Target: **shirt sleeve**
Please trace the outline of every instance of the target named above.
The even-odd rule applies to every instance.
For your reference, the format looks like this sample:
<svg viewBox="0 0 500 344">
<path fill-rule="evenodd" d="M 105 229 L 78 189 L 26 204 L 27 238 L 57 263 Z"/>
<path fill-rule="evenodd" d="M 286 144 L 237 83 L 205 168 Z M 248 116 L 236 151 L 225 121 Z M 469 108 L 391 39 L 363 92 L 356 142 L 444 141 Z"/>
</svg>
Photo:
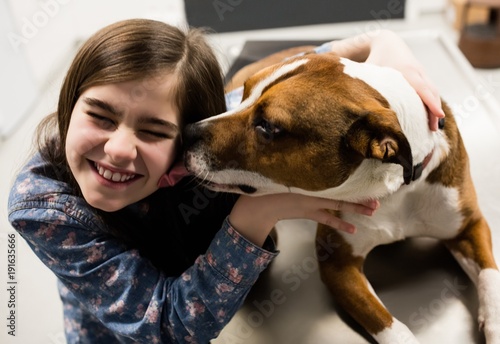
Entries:
<svg viewBox="0 0 500 344">
<path fill-rule="evenodd" d="M 329 52 L 331 52 L 332 46 L 332 41 L 328 41 L 330 42 L 323 43 L 322 45 L 317 46 L 314 50 L 315 53 L 319 54 Z"/>
<path fill-rule="evenodd" d="M 236 108 L 241 102 L 243 95 L 243 86 L 241 86 L 225 94 L 225 99 L 227 111 L 230 111 Z"/>
<path fill-rule="evenodd" d="M 9 213 L 9 219 L 16 230 L 21 234 L 44 264 L 48 266 L 83 305 L 113 332 L 140 342 L 146 339 L 148 343 L 208 343 L 210 339 L 215 338 L 239 308 L 259 275 L 277 254 L 251 244 L 231 227 L 227 219 L 212 241 L 204 255 L 199 256 L 194 264 L 179 277 L 166 276 L 135 250 L 129 250 L 111 235 L 90 229 L 78 219 L 59 209 L 29 207 L 17 206 Z"/>
</svg>

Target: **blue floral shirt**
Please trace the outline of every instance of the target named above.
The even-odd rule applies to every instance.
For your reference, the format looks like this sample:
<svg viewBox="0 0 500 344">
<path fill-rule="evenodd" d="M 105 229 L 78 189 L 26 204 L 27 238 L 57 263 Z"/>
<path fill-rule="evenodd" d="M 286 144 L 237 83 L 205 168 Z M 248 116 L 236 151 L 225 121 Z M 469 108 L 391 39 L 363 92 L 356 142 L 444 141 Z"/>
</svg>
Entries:
<svg viewBox="0 0 500 344">
<path fill-rule="evenodd" d="M 27 242 L 42 262 L 54 272 L 60 281 L 59 291 L 63 302 L 68 343 L 207 343 L 214 338 L 240 307 L 251 287 L 259 275 L 277 254 L 254 245 L 241 236 L 226 219 L 202 254 L 179 276 L 168 275 L 156 266 L 137 249 L 126 245 L 113 235 L 95 212 L 83 199 L 72 192 L 68 185 L 54 178 L 48 171 L 47 165 L 38 154 L 24 168 L 15 181 L 9 199 L 9 219 L 12 225 Z"/>
</svg>

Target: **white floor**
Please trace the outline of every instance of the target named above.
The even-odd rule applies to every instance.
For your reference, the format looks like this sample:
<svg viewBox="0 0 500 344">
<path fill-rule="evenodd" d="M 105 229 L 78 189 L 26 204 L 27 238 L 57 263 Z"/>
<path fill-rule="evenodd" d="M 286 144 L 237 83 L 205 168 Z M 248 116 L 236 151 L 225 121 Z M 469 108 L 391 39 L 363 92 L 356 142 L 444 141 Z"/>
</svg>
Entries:
<svg viewBox="0 0 500 344">
<path fill-rule="evenodd" d="M 55 279 L 48 269 L 41 264 L 26 244 L 20 237 L 16 236 L 15 240 L 16 248 L 16 258 L 15 275 L 17 283 L 15 295 L 16 309 L 16 337 L 7 334 L 8 328 L 3 324 L 0 331 L 0 343 L 42 344 L 49 343 L 65 343 L 62 328 L 61 306 L 56 290 Z M 5 320 L 9 315 L 7 308 L 9 295 L 6 291 L 8 287 L 7 282 L 7 260 L 8 236 L 14 233 L 8 224 L 6 211 L 9 188 L 16 171 L 26 158 L 31 147 L 31 142 L 35 126 L 43 116 L 55 110 L 58 92 L 67 64 L 60 68 L 60 73 L 46 86 L 45 91 L 32 111 L 32 116 L 4 142 L 0 142 L 0 161 L 2 161 L 0 192 L 0 252 L 2 252 L 0 259 L 0 304 L 2 324 L 9 323 Z M 434 29 L 441 30 L 455 40 L 456 34 L 444 18 L 434 16 L 429 20 L 423 19 L 408 26 L 404 24 L 398 24 L 397 29 Z M 490 70 L 477 70 L 478 80 L 490 86 L 488 97 L 495 97 L 500 104 L 500 69 Z M 304 30 L 298 30 L 297 34 L 303 39 Z M 228 33 L 224 38 L 237 37 Z M 318 38 L 311 35 L 310 39 Z"/>
</svg>

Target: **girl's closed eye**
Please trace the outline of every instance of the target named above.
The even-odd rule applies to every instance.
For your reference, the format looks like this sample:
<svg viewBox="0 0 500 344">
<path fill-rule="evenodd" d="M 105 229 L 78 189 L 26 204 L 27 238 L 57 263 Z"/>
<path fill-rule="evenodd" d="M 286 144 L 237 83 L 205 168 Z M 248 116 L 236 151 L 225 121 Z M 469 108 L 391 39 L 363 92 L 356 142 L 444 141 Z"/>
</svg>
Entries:
<svg viewBox="0 0 500 344">
<path fill-rule="evenodd" d="M 115 122 L 111 119 L 105 116 L 100 115 L 96 113 L 90 111 L 86 113 L 89 116 L 101 126 L 104 127 L 108 127 L 115 126 Z"/>
<path fill-rule="evenodd" d="M 158 131 L 146 129 L 139 131 L 142 133 L 153 139 L 174 139 L 175 137 L 175 136 L 169 133 Z"/>
</svg>

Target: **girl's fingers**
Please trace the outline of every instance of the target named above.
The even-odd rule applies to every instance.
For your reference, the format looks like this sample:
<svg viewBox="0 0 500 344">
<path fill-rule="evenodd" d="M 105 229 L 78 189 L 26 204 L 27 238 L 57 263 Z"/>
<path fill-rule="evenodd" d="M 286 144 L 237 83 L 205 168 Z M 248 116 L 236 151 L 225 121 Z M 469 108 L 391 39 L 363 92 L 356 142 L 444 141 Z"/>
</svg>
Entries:
<svg viewBox="0 0 500 344">
<path fill-rule="evenodd" d="M 438 129 L 438 122 L 440 118 L 444 118 L 445 114 L 442 107 L 441 99 L 437 93 L 430 88 L 425 88 L 422 90 L 417 90 L 418 94 L 424 103 L 427 107 L 428 111 L 429 127 L 434 131 Z"/>
<path fill-rule="evenodd" d="M 362 202 L 358 203 L 354 203 L 342 201 L 332 200 L 327 200 L 328 202 L 326 209 L 336 210 L 341 211 L 361 214 L 366 215 L 372 215 L 379 205 L 379 202 L 376 200 L 369 200 Z"/>
<path fill-rule="evenodd" d="M 379 208 L 380 204 L 378 200 L 368 200 L 358 203 L 361 204 L 371 209 L 375 210 Z"/>
<path fill-rule="evenodd" d="M 329 203 L 325 209 L 356 213 L 371 216 L 379 206 L 380 204 L 378 200 L 369 200 L 358 203 L 354 203 L 341 201 L 331 200 L 327 200 Z M 318 212 L 316 221 L 323 224 L 341 231 L 346 232 L 351 234 L 356 232 L 356 227 L 352 224 L 345 221 L 337 217 L 330 212 L 324 210 Z"/>
<path fill-rule="evenodd" d="M 371 216 L 379 206 L 379 202 L 376 200 L 371 200 L 358 203 L 354 203 L 334 200 L 322 199 L 318 199 L 322 205 L 318 204 L 304 217 L 344 232 L 352 234 L 356 232 L 356 227 L 352 224 L 347 222 L 331 213 L 331 210 L 356 213 Z M 319 206 L 324 209 L 318 209 Z"/>
<path fill-rule="evenodd" d="M 338 230 L 348 233 L 352 234 L 356 232 L 356 228 L 354 225 L 347 222 L 337 217 L 326 211 L 318 212 L 317 217 L 315 220 L 317 222 Z"/>
<path fill-rule="evenodd" d="M 408 81 L 415 90 L 427 108 L 428 110 L 428 115 L 429 125 L 430 129 L 434 131 L 438 129 L 438 119 L 446 117 L 442 108 L 441 99 L 437 90 L 432 83 L 426 76 L 422 71 L 416 70 L 414 72 L 404 73 L 403 74 Z"/>
<path fill-rule="evenodd" d="M 436 131 L 438 128 L 438 122 L 440 118 L 444 118 L 445 115 L 442 109 L 441 102 L 440 98 L 435 96 L 429 88 L 421 92 L 417 92 L 422 100 L 426 106 L 428 110 L 428 116 L 429 126 L 432 131 Z"/>
</svg>

